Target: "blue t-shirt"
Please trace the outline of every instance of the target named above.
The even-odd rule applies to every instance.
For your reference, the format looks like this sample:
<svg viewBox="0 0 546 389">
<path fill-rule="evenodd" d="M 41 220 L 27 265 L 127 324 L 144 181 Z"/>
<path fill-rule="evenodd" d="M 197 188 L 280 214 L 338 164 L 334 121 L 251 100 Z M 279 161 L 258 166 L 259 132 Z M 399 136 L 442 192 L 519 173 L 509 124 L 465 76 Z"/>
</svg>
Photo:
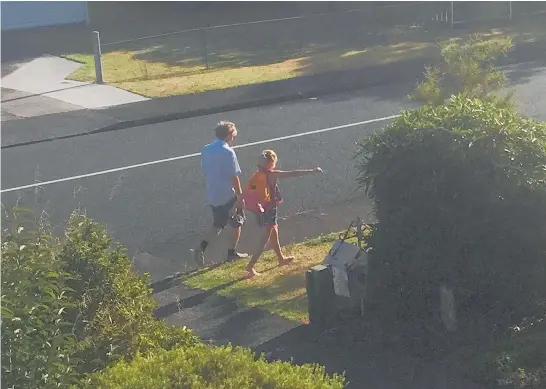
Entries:
<svg viewBox="0 0 546 389">
<path fill-rule="evenodd" d="M 206 183 L 206 192 L 207 202 L 211 205 L 217 207 L 225 204 L 234 198 L 233 177 L 241 175 L 241 170 L 234 150 L 224 141 L 218 139 L 203 147 L 201 154 L 201 165 L 205 173 Z"/>
</svg>

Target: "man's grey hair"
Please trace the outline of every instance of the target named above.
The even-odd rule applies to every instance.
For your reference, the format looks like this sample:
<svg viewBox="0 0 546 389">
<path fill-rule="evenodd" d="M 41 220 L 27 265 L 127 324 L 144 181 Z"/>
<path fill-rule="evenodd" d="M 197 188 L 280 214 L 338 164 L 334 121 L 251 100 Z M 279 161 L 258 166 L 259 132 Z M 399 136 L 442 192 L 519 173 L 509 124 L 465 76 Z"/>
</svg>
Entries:
<svg viewBox="0 0 546 389">
<path fill-rule="evenodd" d="M 219 139 L 224 140 L 228 137 L 230 133 L 234 131 L 235 127 L 235 124 L 231 122 L 227 121 L 220 121 L 216 126 L 215 131 L 216 137 Z"/>
</svg>

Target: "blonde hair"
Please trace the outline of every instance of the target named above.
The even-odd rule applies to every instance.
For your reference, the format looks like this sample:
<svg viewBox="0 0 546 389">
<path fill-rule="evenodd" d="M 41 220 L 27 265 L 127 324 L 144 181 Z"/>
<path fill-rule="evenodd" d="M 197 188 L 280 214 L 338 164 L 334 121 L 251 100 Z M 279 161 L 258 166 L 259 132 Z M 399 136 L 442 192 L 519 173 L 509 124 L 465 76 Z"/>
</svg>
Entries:
<svg viewBox="0 0 546 389">
<path fill-rule="evenodd" d="M 258 166 L 264 168 L 269 168 L 274 167 L 278 160 L 277 154 L 272 150 L 263 150 L 261 154 L 258 162 Z"/>
<path fill-rule="evenodd" d="M 218 139 L 225 140 L 235 129 L 236 128 L 234 123 L 227 121 L 221 121 L 216 125 L 215 132 L 216 136 Z"/>
</svg>

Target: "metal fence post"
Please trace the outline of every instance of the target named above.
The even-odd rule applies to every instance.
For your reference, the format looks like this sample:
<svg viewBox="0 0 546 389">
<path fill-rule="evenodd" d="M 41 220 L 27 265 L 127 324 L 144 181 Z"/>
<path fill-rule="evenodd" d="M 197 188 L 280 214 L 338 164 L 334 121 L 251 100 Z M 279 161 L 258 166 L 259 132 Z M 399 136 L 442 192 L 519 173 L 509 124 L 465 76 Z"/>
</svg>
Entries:
<svg viewBox="0 0 546 389">
<path fill-rule="evenodd" d="M 451 1 L 451 5 L 450 20 L 451 26 L 453 29 L 454 25 L 454 1 Z"/>
<path fill-rule="evenodd" d="M 96 79 L 96 83 L 99 84 L 103 84 L 102 62 L 101 54 L 100 39 L 99 32 L 97 31 L 93 31 L 93 37 L 94 55 L 94 59 Z"/>
<path fill-rule="evenodd" d="M 204 48 L 205 62 L 206 70 L 209 70 L 209 66 L 208 49 L 207 31 L 210 27 L 210 24 L 207 28 L 203 29 L 203 34 Z"/>
</svg>

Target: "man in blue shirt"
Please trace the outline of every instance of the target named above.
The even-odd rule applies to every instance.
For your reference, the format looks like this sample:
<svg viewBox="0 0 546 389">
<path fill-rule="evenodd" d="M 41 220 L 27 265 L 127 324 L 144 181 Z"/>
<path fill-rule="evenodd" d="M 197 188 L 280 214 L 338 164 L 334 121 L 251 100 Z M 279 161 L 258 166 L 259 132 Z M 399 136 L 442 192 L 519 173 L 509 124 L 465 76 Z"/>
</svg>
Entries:
<svg viewBox="0 0 546 389">
<path fill-rule="evenodd" d="M 227 254 L 227 260 L 230 261 L 241 258 L 246 258 L 249 254 L 237 253 L 236 248 L 241 232 L 241 227 L 240 223 L 229 222 L 235 209 L 242 210 L 244 205 L 240 180 L 241 170 L 234 150 L 230 147 L 237 135 L 237 128 L 232 122 L 222 121 L 217 124 L 215 131 L 217 139 L 203 148 L 201 154 L 201 165 L 205 173 L 206 187 L 206 199 L 212 209 L 213 219 L 213 225 L 194 252 L 196 262 L 200 265 L 204 265 L 204 252 L 211 240 L 218 236 L 229 223 L 234 233 L 231 238 L 231 246 Z"/>
</svg>

